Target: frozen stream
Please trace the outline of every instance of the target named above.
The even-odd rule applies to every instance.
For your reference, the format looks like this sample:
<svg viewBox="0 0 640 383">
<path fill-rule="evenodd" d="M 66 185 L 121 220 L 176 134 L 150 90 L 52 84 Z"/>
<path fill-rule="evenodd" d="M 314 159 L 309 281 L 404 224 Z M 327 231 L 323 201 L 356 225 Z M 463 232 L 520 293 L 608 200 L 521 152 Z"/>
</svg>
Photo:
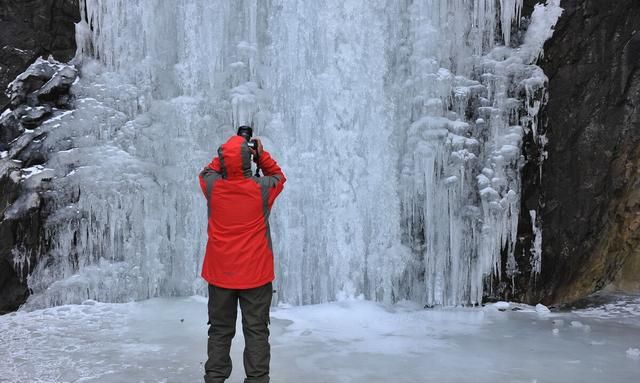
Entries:
<svg viewBox="0 0 640 383">
<path fill-rule="evenodd" d="M 640 371 L 640 297 L 628 297 L 600 307 L 568 313 L 539 314 L 530 306 L 518 306 L 523 310 L 501 312 L 493 305 L 478 309 L 447 309 L 423 310 L 412 304 L 384 305 L 363 300 L 350 300 L 311 306 L 274 308 L 272 314 L 272 382 L 328 382 L 582 382 L 637 382 Z M 67 305 L 29 312 L 22 311 L 0 317 L 0 382 L 200 382 L 206 347 L 206 300 L 201 297 L 184 298 L 157 298 L 136 303 L 108 304 L 89 301 L 82 305 Z M 242 338 L 238 335 L 232 348 L 234 371 L 230 382 L 242 382 Z"/>
</svg>

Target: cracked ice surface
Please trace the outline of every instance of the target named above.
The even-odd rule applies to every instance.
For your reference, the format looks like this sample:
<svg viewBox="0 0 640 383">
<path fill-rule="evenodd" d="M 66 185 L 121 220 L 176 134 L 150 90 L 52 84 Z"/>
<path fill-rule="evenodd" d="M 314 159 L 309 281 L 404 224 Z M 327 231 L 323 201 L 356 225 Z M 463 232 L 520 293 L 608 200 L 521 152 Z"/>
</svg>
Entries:
<svg viewBox="0 0 640 383">
<path fill-rule="evenodd" d="M 424 310 L 410 303 L 403 302 L 390 306 L 364 300 L 350 299 L 332 303 L 297 307 L 282 305 L 272 310 L 272 380 L 280 382 L 349 382 L 353 383 L 390 382 L 541 382 L 594 382 L 623 383 L 635 381 L 640 371 L 640 360 L 635 357 L 640 344 L 640 310 L 630 319 L 603 305 L 590 309 L 590 318 L 572 312 L 540 314 L 531 306 L 502 302 L 482 308 Z M 206 345 L 206 299 L 196 296 L 187 298 L 158 298 L 134 303 L 110 304 L 88 301 L 81 305 L 67 305 L 28 312 L 22 311 L 0 317 L 0 382 L 172 382 L 201 381 Z M 235 369 L 229 382 L 242 382 L 242 338 L 239 330 L 231 350 Z"/>
</svg>

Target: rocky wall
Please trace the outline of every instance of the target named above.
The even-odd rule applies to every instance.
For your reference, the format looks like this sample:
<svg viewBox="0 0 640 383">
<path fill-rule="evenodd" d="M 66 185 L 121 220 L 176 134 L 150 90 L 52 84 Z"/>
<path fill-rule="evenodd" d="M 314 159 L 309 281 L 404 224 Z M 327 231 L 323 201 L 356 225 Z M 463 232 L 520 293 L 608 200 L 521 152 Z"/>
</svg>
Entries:
<svg viewBox="0 0 640 383">
<path fill-rule="evenodd" d="M 640 290 L 640 69 L 640 2 L 633 0 L 603 1 L 599 0 L 562 0 L 561 5 L 564 9 L 553 36 L 545 45 L 545 55 L 539 64 L 549 78 L 549 99 L 542 113 L 541 126 L 548 140 L 544 153 L 539 153 L 525 144 L 525 153 L 530 160 L 525 168 L 520 226 L 520 249 L 526 260 L 531 248 L 531 221 L 529 210 L 537 210 L 542 231 L 542 271 L 537 277 L 525 272 L 518 276 L 512 298 L 532 302 L 560 303 L 571 301 L 602 288 Z M 545 157 L 540 171 L 538 158 Z"/>
<path fill-rule="evenodd" d="M 75 69 L 64 66 L 65 73 L 58 73 L 55 64 L 45 62 L 39 66 L 42 74 L 32 73 L 32 77 L 13 83 L 23 89 L 12 89 L 13 101 L 5 92 L 0 92 L 0 233 L 0 314 L 14 310 L 25 301 L 29 293 L 26 280 L 28 272 L 34 266 L 43 241 L 43 222 L 45 218 L 41 186 L 33 184 L 35 180 L 46 181 L 41 175 L 32 176 L 41 169 L 37 167 L 45 161 L 46 153 L 37 146 L 42 138 L 37 126 L 40 122 L 68 106 L 68 86 L 75 77 Z M 80 18 L 78 0 L 0 0 L 0 87 L 2 91 L 40 57 L 53 57 L 65 63 L 75 55 L 75 24 Z M 9 146 L 9 142 L 20 136 L 20 145 Z M 57 72 L 59 78 L 50 81 Z"/>
</svg>

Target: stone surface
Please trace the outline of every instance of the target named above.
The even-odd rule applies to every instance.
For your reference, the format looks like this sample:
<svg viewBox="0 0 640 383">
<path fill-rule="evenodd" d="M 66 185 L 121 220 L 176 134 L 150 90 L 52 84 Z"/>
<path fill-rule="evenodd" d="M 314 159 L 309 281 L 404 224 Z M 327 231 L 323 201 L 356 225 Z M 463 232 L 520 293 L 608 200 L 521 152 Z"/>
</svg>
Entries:
<svg viewBox="0 0 640 383">
<path fill-rule="evenodd" d="M 37 57 L 53 55 L 56 59 L 65 62 L 74 56 L 76 47 L 75 38 L 75 27 L 74 23 L 79 21 L 80 17 L 78 0 L 0 0 L 0 90 L 4 90 L 9 82 L 26 69 Z M 10 100 L 0 92 L 0 112 L 4 109 Z"/>
<path fill-rule="evenodd" d="M 29 270 L 35 266 L 39 249 L 46 245 L 42 227 L 46 217 L 44 202 L 40 197 L 41 191 L 26 185 L 18 175 L 19 169 L 43 163 L 47 154 L 39 145 L 41 133 L 37 131 L 38 125 L 58 108 L 67 108 L 70 101 L 68 94 L 69 87 L 76 77 L 75 69 L 67 66 L 57 67 L 44 59 L 22 78 L 15 79 L 41 56 L 54 58 L 64 62 L 72 58 L 75 53 L 75 24 L 80 18 L 78 0 L 0 0 L 0 90 L 4 91 L 12 80 L 15 88 L 10 92 L 13 96 L 12 110 L 8 110 L 10 99 L 4 92 L 0 92 L 0 152 L 6 152 L 0 160 L 0 242 L 0 314 L 17 309 L 26 299 L 29 293 L 26 280 Z M 16 203 L 22 195 L 28 196 L 19 207 Z M 22 249 L 20 259 L 16 259 L 15 248 Z M 5 217 L 6 212 L 13 212 L 12 217 Z M 18 140 L 9 147 L 9 142 Z"/>
<path fill-rule="evenodd" d="M 9 112 L 4 114 L 0 118 L 0 151 L 4 151 L 8 149 L 8 143 L 12 141 L 23 133 L 24 129 L 17 118 L 14 113 Z"/>
<path fill-rule="evenodd" d="M 70 108 L 69 87 L 77 77 L 77 72 L 73 66 L 62 64 L 51 58 L 47 60 L 39 58 L 12 82 L 8 94 L 11 100 L 10 108 L 5 111 L 0 119 L 0 144 L 4 146 L 3 155 L 0 159 L 0 264 L 4 269 L 0 273 L 0 313 L 14 310 L 28 298 L 27 276 L 38 264 L 41 256 L 47 249 L 46 236 L 42 229 L 47 217 L 46 201 L 42 196 L 49 189 L 48 182 L 51 170 L 39 165 L 46 163 L 49 151 L 42 145 L 49 132 L 39 125 L 49 116 L 62 114 L 66 111 L 57 107 Z M 16 100 L 20 100 L 21 104 L 16 104 Z M 33 177 L 35 171 L 38 175 Z"/>
<path fill-rule="evenodd" d="M 549 141 L 546 148 L 548 158 L 543 162 L 541 176 L 536 159 L 539 154 L 525 148 L 525 152 L 531 160 L 524 170 L 519 250 L 526 253 L 518 262 L 524 272 L 518 276 L 513 298 L 533 302 L 541 300 L 550 303 L 567 302 L 608 286 L 630 288 L 640 288 L 640 165 L 640 23 L 640 2 L 633 0 L 606 2 L 595 0 L 564 0 L 561 4 L 565 10 L 552 37 L 545 45 L 545 56 L 540 64 L 549 78 L 549 100 L 542 114 L 542 129 Z M 542 273 L 536 279 L 528 273 L 526 262 L 531 245 L 530 208 L 538 211 L 542 228 Z"/>
<path fill-rule="evenodd" d="M 33 130 L 58 109 L 69 109 L 71 99 L 69 93 L 71 84 L 76 80 L 78 73 L 74 66 L 60 63 L 50 56 L 47 60 L 39 58 L 14 80 L 9 85 L 6 93 L 10 100 L 9 106 L 0 117 L 0 149 L 13 152 L 15 145 L 8 145 L 26 130 Z"/>
<path fill-rule="evenodd" d="M 56 105 L 60 106 L 64 106 L 64 102 L 59 101 L 60 96 L 65 96 L 67 95 L 71 86 L 78 76 L 78 72 L 75 68 L 66 66 L 58 71 L 38 90 L 37 95 L 40 102 L 45 102 L 50 101 L 55 102 Z M 67 100 L 66 97 L 63 99 Z"/>
<path fill-rule="evenodd" d="M 25 114 L 21 116 L 20 121 L 25 128 L 31 128 L 36 126 L 43 120 L 50 115 L 52 111 L 51 107 L 43 106 L 38 107 L 30 107 L 29 109 L 25 110 Z"/>
</svg>

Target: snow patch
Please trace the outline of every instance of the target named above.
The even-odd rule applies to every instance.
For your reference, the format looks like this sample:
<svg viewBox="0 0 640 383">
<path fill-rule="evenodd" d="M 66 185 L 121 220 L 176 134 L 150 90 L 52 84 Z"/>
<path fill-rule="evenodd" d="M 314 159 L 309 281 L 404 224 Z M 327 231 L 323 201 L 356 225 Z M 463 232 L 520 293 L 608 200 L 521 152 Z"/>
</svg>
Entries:
<svg viewBox="0 0 640 383">
<path fill-rule="evenodd" d="M 23 179 L 27 179 L 33 176 L 41 173 L 46 169 L 44 166 L 40 165 L 36 165 L 31 167 L 22 169 L 22 177 Z"/>
<path fill-rule="evenodd" d="M 46 124 L 57 121 L 60 121 L 65 117 L 69 115 L 72 115 L 74 111 L 72 110 L 67 110 L 69 111 L 65 111 L 56 115 L 55 116 L 43 121 L 42 124 Z"/>
<path fill-rule="evenodd" d="M 546 306 L 540 303 L 537 303 L 535 307 L 535 311 L 539 314 L 545 315 L 550 313 L 550 309 Z"/>
<path fill-rule="evenodd" d="M 510 306 L 509 302 L 499 301 L 494 304 L 494 307 L 499 310 L 506 310 L 510 308 Z"/>
<path fill-rule="evenodd" d="M 630 348 L 626 350 L 626 353 L 627 357 L 628 357 L 635 360 L 640 360 L 640 349 L 638 348 Z"/>
</svg>

